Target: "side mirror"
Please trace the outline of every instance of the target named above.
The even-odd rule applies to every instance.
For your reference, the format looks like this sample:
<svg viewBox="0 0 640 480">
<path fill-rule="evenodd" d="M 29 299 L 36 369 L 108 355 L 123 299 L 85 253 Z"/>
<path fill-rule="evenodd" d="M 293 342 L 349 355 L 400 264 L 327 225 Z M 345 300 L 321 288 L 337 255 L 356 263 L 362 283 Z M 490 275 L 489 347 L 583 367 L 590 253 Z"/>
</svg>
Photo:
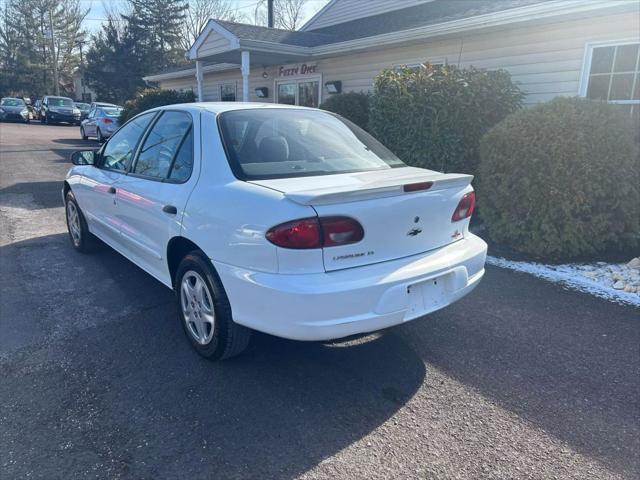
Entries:
<svg viewBox="0 0 640 480">
<path fill-rule="evenodd" d="M 71 162 L 75 165 L 94 165 L 97 156 L 95 150 L 89 150 L 85 151 L 77 151 L 71 154 Z"/>
</svg>

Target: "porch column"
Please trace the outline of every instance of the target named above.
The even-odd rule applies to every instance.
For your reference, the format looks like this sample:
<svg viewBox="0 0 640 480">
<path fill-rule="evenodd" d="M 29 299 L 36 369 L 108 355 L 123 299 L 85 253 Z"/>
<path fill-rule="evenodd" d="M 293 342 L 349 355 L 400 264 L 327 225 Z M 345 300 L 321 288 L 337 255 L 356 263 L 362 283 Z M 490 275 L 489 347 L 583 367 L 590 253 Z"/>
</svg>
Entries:
<svg viewBox="0 0 640 480">
<path fill-rule="evenodd" d="M 249 85 L 250 63 L 250 51 L 241 51 L 241 68 L 243 87 L 243 102 L 249 102 Z"/>
<path fill-rule="evenodd" d="M 198 102 L 203 102 L 203 81 L 202 60 L 196 60 L 196 71 L 197 93 L 197 98 Z"/>
</svg>

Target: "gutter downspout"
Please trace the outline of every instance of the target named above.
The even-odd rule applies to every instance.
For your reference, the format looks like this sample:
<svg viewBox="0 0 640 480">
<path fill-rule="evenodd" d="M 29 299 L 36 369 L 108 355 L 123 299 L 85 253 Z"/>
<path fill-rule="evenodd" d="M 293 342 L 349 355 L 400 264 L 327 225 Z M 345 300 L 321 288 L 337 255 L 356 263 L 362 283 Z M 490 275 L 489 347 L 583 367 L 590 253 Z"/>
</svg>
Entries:
<svg viewBox="0 0 640 480">
<path fill-rule="evenodd" d="M 202 60 L 196 60 L 196 74 L 197 92 L 197 96 L 198 102 L 203 102 L 203 79 Z"/>
</svg>

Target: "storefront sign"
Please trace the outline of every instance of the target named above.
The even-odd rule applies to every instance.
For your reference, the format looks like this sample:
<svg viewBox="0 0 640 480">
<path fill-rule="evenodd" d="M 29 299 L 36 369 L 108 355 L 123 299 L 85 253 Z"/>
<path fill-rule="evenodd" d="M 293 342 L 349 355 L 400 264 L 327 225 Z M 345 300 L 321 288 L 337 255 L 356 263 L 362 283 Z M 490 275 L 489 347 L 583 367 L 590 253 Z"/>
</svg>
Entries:
<svg viewBox="0 0 640 480">
<path fill-rule="evenodd" d="M 279 77 L 286 77 L 303 75 L 307 75 L 317 73 L 317 64 L 312 64 L 302 63 L 304 64 L 299 64 L 280 66 L 279 69 Z"/>
</svg>

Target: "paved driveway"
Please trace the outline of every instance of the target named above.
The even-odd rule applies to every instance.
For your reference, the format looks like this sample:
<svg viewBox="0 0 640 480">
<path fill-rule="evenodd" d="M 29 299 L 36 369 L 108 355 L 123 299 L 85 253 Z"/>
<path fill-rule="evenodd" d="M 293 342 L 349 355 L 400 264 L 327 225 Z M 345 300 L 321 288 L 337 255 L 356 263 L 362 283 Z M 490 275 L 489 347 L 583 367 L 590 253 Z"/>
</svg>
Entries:
<svg viewBox="0 0 640 480">
<path fill-rule="evenodd" d="M 484 281 L 472 295 L 448 309 L 381 334 L 344 344 L 297 343 L 257 334 L 246 355 L 225 363 L 210 363 L 196 356 L 183 337 L 170 291 L 109 248 L 88 257 L 74 252 L 68 242 L 59 192 L 71 151 L 95 143 L 79 141 L 78 127 L 0 124 L 0 263 L 1 270 L 0 337 L 0 477 L 57 479 L 118 478 L 268 479 L 313 478 L 365 479 L 414 478 L 523 478 L 628 479 L 640 477 L 640 312 L 510 271 L 489 267 Z"/>
</svg>

